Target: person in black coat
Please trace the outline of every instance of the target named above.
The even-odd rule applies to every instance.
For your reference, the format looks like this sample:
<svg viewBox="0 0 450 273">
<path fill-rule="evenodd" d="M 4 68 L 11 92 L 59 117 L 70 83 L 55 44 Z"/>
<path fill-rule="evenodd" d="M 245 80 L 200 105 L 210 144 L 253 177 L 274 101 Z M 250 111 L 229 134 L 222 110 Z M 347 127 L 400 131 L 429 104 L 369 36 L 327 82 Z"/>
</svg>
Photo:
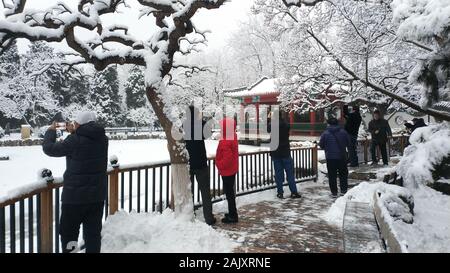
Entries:
<svg viewBox="0 0 450 273">
<path fill-rule="evenodd" d="M 406 122 L 405 121 L 404 125 L 408 130 L 410 134 L 410 135 L 417 129 L 422 127 L 426 127 L 427 126 L 423 118 L 413 118 L 412 123 L 413 124 Z M 409 140 L 410 136 L 408 139 L 408 145 L 410 145 L 411 144 Z"/>
<path fill-rule="evenodd" d="M 407 129 L 408 129 L 411 134 L 418 128 L 425 127 L 427 126 L 423 118 L 413 118 L 412 123 L 413 124 L 406 122 L 404 124 Z"/>
<path fill-rule="evenodd" d="M 77 246 L 80 225 L 83 224 L 83 232 L 86 249 L 86 253 L 98 253 L 101 249 L 101 234 L 104 203 L 107 193 L 107 167 L 108 139 L 105 134 L 105 130 L 95 122 L 96 118 L 93 112 L 82 112 L 76 117 L 73 127 L 66 127 L 71 134 L 61 142 L 56 141 L 56 125 L 55 121 L 48 129 L 44 137 L 43 150 L 46 155 L 53 157 L 66 157 L 66 167 L 63 184 L 60 229 L 61 241 L 64 252 L 72 252 Z"/>
<path fill-rule="evenodd" d="M 387 146 L 388 137 L 393 135 L 388 121 L 383 118 L 379 110 L 375 110 L 373 114 L 373 120 L 369 122 L 368 129 L 371 134 L 372 139 L 370 149 L 372 160 L 372 165 L 376 165 L 378 162 L 376 151 L 376 147 L 378 146 L 381 152 L 383 163 L 384 165 L 388 165 Z"/>
<path fill-rule="evenodd" d="M 300 198 L 301 196 L 298 192 L 297 187 L 295 181 L 294 170 L 294 166 L 290 151 L 290 143 L 289 139 L 290 133 L 290 125 L 282 118 L 281 113 L 278 112 L 278 124 L 271 121 L 268 125 L 268 130 L 270 134 L 271 140 L 271 144 L 278 136 L 278 145 L 275 147 L 271 147 L 270 154 L 274 165 L 275 175 L 275 180 L 277 187 L 277 197 L 282 199 L 284 194 L 283 186 L 285 179 L 285 173 L 288 182 L 289 188 L 291 192 L 291 198 Z M 270 129 L 273 124 L 278 126 L 278 135 L 276 135 L 277 132 Z"/>
<path fill-rule="evenodd" d="M 204 130 L 206 123 L 201 117 L 200 111 L 193 106 L 190 106 L 188 116 L 184 124 L 186 148 L 189 154 L 189 160 L 192 197 L 194 200 L 194 177 L 197 181 L 202 198 L 202 206 L 205 222 L 209 225 L 213 225 L 217 222 L 212 211 L 212 205 L 210 189 L 210 176 L 204 139 L 205 139 Z"/>
<path fill-rule="evenodd" d="M 349 111 L 348 105 L 345 105 L 343 110 L 346 121 L 345 128 L 350 137 L 350 144 L 348 148 L 349 150 L 349 162 L 351 167 L 358 167 L 359 163 L 357 152 L 357 142 L 359 129 L 361 124 L 362 120 L 358 106 L 353 106 L 352 111 Z"/>
</svg>

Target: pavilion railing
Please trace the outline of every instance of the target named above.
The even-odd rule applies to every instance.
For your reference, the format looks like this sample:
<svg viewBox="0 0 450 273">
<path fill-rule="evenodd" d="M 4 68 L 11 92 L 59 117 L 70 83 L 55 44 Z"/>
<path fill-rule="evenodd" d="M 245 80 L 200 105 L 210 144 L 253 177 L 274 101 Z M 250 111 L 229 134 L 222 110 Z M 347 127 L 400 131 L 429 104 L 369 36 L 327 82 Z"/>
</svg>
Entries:
<svg viewBox="0 0 450 273">
<path fill-rule="evenodd" d="M 63 183 L 54 182 L 25 194 L 22 194 L 0 203 L 0 253 L 54 253 L 62 252 L 58 232 L 61 206 L 60 200 Z M 172 196 L 171 164 L 167 163 L 130 166 L 117 166 L 108 172 L 108 194 L 104 210 L 104 219 L 120 210 L 142 212 L 161 212 L 171 206 Z M 237 196 L 275 188 L 273 165 L 268 151 L 248 153 L 242 153 L 239 158 L 239 171 L 236 178 L 236 192 Z M 317 146 L 307 148 L 292 148 L 291 153 L 294 163 L 295 177 L 298 182 L 317 179 Z M 212 202 L 218 202 L 224 199 L 222 182 L 215 166 L 215 158 L 209 158 Z M 201 198 L 197 184 L 194 182 L 194 199 L 196 207 L 201 206 Z"/>
<path fill-rule="evenodd" d="M 398 156 L 402 156 L 405 148 L 408 144 L 408 140 L 409 136 L 404 134 L 400 135 L 395 135 L 388 138 L 387 147 L 388 153 L 388 157 Z M 357 147 L 359 163 L 369 163 L 371 160 L 371 154 L 370 147 L 371 139 L 366 137 L 362 139 L 358 139 L 358 143 Z M 381 158 L 381 154 L 379 149 L 376 150 L 377 158 Z"/>
</svg>

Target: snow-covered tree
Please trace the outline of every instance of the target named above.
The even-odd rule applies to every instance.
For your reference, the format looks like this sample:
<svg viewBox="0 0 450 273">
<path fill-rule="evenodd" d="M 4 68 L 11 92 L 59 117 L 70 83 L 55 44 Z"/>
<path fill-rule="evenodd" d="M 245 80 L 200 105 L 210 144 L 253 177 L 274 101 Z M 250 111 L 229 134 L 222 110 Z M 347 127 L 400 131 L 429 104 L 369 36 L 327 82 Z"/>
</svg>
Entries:
<svg viewBox="0 0 450 273">
<path fill-rule="evenodd" d="M 264 25 L 261 19 L 257 16 L 249 16 L 249 19 L 240 23 L 239 28 L 233 33 L 228 41 L 228 47 L 232 50 L 226 54 L 229 54 L 236 66 L 240 68 L 238 73 L 236 73 L 235 77 L 243 78 L 242 85 L 248 85 L 255 82 L 265 76 L 275 78 L 277 77 L 276 54 L 277 54 L 276 49 L 278 46 L 276 43 L 276 34 L 271 33 L 271 29 Z"/>
<path fill-rule="evenodd" d="M 0 55 L 0 125 L 4 125 L 10 120 L 12 112 L 15 110 L 10 103 L 10 98 L 8 97 L 9 91 L 8 85 L 12 79 L 18 72 L 20 68 L 20 58 L 17 47 L 15 41 L 4 54 Z"/>
<path fill-rule="evenodd" d="M 119 93 L 119 82 L 117 70 L 115 66 L 111 65 L 102 71 L 95 73 L 90 84 L 89 97 L 88 103 L 97 114 L 98 121 L 106 126 L 115 126 L 120 125 L 123 121 L 123 112 L 121 108 L 121 97 Z"/>
<path fill-rule="evenodd" d="M 132 109 L 136 109 L 144 106 L 147 104 L 147 100 L 145 98 L 145 85 L 144 70 L 138 66 L 133 66 L 130 71 L 128 78 L 125 84 L 126 104 L 128 108 Z"/>
<path fill-rule="evenodd" d="M 57 103 L 49 86 L 53 67 L 58 61 L 54 57 L 51 49 L 43 43 L 39 42 L 31 45 L 27 53 L 21 57 L 20 63 L 19 67 L 14 69 L 7 77 L 3 77 L 0 83 L 0 96 L 2 99 L 2 113 L 4 117 L 17 120 L 21 120 L 33 126 L 39 126 L 48 123 L 54 114 L 53 111 L 57 108 Z"/>
<path fill-rule="evenodd" d="M 294 108 L 293 110 L 306 111 L 328 107 L 337 102 L 355 102 L 375 107 L 384 110 L 394 102 L 391 98 L 368 86 L 363 81 L 356 79 L 340 66 L 339 62 L 346 66 L 363 80 L 373 82 L 396 94 L 414 101 L 416 92 L 412 92 L 407 86 L 408 71 L 415 65 L 414 57 L 422 49 L 400 40 L 395 34 L 395 27 L 392 22 L 392 14 L 388 2 L 378 3 L 356 2 L 352 0 L 334 1 L 325 1 L 310 7 L 304 7 L 288 6 L 278 0 L 257 0 L 253 11 L 264 15 L 267 25 L 280 35 L 281 51 L 278 62 L 279 69 L 282 76 L 280 81 L 281 93 L 280 100 L 283 106 Z M 293 101 L 304 102 L 300 104 L 292 104 Z"/>
<path fill-rule="evenodd" d="M 254 11 L 265 15 L 266 23 L 274 28 L 274 32 L 287 33 L 294 31 L 293 35 L 287 35 L 287 43 L 290 47 L 284 63 L 287 71 L 284 84 L 291 91 L 287 93 L 286 101 L 292 99 L 291 94 L 300 94 L 300 98 L 308 98 L 314 101 L 322 101 L 327 96 L 329 83 L 338 84 L 338 86 L 351 86 L 339 91 L 339 95 L 356 99 L 368 99 L 386 105 L 390 105 L 393 99 L 413 109 L 441 119 L 450 120 L 450 115 L 434 109 L 423 107 L 417 103 L 417 88 L 408 83 L 407 75 L 417 61 L 412 56 L 431 50 L 428 46 L 411 39 L 407 40 L 397 36 L 395 32 L 396 28 L 390 4 L 393 1 L 362 1 L 346 0 L 342 1 L 324 0 L 256 0 Z M 305 82 L 318 82 L 323 85 L 322 92 L 316 91 L 312 99 L 305 91 L 293 92 L 292 90 L 302 90 L 301 85 Z M 297 53 L 301 56 L 297 61 L 292 63 L 289 58 L 295 59 L 295 53 L 291 54 L 291 48 L 299 49 Z"/>
<path fill-rule="evenodd" d="M 133 66 L 129 71 L 129 75 L 125 83 L 125 98 L 127 110 L 126 117 L 126 121 L 128 126 L 155 126 L 156 117 L 149 104 L 145 96 L 146 92 L 144 73 L 144 71 L 141 67 L 137 66 Z"/>
<path fill-rule="evenodd" d="M 399 24 L 397 33 L 401 38 L 411 41 L 418 41 L 424 43 L 431 44 L 427 53 L 419 57 L 419 61 L 417 65 L 411 73 L 410 77 L 411 83 L 421 84 L 422 97 L 421 106 L 426 109 L 438 109 L 442 107 L 450 109 L 450 1 L 444 0 L 424 1 L 426 0 L 393 0 L 392 6 L 394 14 L 394 21 Z"/>
<path fill-rule="evenodd" d="M 192 215 L 193 208 L 190 192 L 190 183 L 186 153 L 183 141 L 178 141 L 172 133 L 173 124 L 181 125 L 181 121 L 176 117 L 170 116 L 170 106 L 165 103 L 167 77 L 170 73 L 174 65 L 176 53 L 181 52 L 188 53 L 205 38 L 204 34 L 198 32 L 191 20 L 200 9 L 216 9 L 222 6 L 227 0 L 138 0 L 133 6 L 124 4 L 124 0 L 79 0 L 76 8 L 71 8 L 61 2 L 50 8 L 39 10 L 32 10 L 26 9 L 26 0 L 11 0 L 2 2 L 5 12 L 5 19 L 0 20 L 0 47 L 7 48 L 15 38 L 23 38 L 33 41 L 42 40 L 54 42 L 65 42 L 74 52 L 70 61 L 71 65 L 83 63 L 91 63 L 98 70 L 103 70 L 113 64 L 125 64 L 145 66 L 146 94 L 167 136 L 169 153 L 171 158 L 173 179 L 174 183 L 173 187 L 175 211 L 177 215 Z M 101 17 L 118 18 L 123 9 L 134 9 L 138 11 L 134 14 L 140 18 L 151 17 L 148 32 L 150 37 L 139 37 L 129 32 L 125 25 L 106 25 Z M 83 39 L 79 35 L 82 31 L 91 33 L 89 38 Z M 188 44 L 187 48 L 181 48 L 181 43 Z"/>
</svg>

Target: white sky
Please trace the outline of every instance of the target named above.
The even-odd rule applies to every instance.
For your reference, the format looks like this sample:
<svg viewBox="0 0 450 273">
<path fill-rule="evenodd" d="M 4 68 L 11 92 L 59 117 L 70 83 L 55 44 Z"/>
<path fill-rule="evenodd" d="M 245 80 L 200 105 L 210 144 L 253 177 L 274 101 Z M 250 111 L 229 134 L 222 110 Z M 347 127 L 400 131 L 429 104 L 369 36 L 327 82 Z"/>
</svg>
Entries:
<svg viewBox="0 0 450 273">
<path fill-rule="evenodd" d="M 195 15 L 193 20 L 198 29 L 203 30 L 209 30 L 212 32 L 208 36 L 209 45 L 208 49 L 216 49 L 224 46 L 229 36 L 237 27 L 240 21 L 244 21 L 250 11 L 253 0 L 232 0 L 217 10 L 202 10 Z M 120 15 L 119 20 L 105 17 L 103 21 L 108 24 L 117 24 L 129 26 L 129 31 L 134 34 L 145 38 L 152 34 L 148 27 L 153 25 L 152 20 L 148 18 L 137 20 L 137 10 L 130 11 L 129 8 L 125 13 Z M 26 8 L 36 9 L 40 10 L 55 4 L 61 0 L 28 0 Z M 19 49 L 22 53 L 26 50 L 28 42 L 21 40 L 19 43 Z M 74 0 L 62 0 L 70 6 L 75 8 L 78 2 Z M 137 4 L 134 0 L 127 0 L 127 2 L 133 6 Z M 0 9 L 1 19 L 3 16 L 3 8 L 0 4 Z M 55 45 L 56 48 L 64 50 L 64 46 L 59 45 Z"/>
</svg>

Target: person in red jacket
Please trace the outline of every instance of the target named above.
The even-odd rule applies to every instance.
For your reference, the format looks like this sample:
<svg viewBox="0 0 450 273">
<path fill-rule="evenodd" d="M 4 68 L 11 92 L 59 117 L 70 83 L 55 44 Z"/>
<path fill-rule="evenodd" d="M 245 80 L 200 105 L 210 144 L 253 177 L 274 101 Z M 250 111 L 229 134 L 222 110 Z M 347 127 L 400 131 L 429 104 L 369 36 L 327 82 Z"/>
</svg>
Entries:
<svg viewBox="0 0 450 273">
<path fill-rule="evenodd" d="M 238 142 L 236 132 L 236 123 L 234 119 L 226 118 L 220 122 L 221 132 L 221 136 L 217 150 L 216 157 L 216 164 L 219 174 L 222 178 L 224 190 L 228 204 L 228 212 L 222 220 L 223 223 L 238 223 L 238 217 L 235 198 L 235 190 L 234 188 L 236 175 L 238 171 L 239 159 Z"/>
</svg>

